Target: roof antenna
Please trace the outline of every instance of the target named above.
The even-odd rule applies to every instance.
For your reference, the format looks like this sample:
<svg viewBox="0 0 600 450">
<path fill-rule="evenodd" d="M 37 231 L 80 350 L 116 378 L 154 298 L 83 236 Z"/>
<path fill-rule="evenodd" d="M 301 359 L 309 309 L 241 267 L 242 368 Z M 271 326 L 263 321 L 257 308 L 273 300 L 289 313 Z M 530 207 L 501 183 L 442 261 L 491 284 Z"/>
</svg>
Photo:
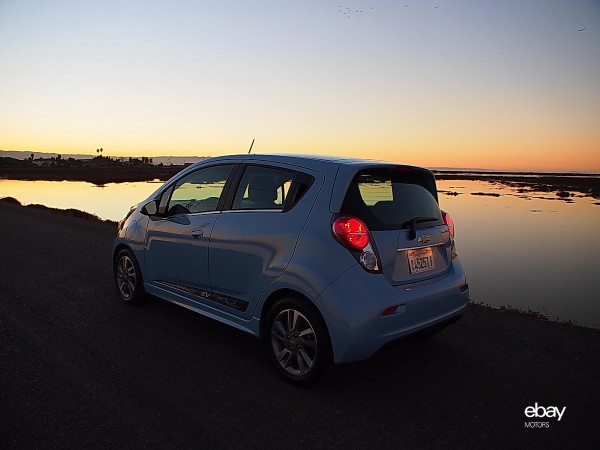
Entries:
<svg viewBox="0 0 600 450">
<path fill-rule="evenodd" d="M 253 139 L 248 151 L 248 154 L 250 154 L 255 141 L 255 139 Z"/>
</svg>

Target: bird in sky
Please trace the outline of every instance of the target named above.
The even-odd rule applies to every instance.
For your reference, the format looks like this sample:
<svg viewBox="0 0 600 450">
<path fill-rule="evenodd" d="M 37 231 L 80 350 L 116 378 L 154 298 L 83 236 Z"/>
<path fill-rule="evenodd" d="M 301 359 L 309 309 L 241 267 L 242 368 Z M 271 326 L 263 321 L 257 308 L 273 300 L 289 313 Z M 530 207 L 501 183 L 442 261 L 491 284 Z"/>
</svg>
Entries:
<svg viewBox="0 0 600 450">
<path fill-rule="evenodd" d="M 347 18 L 351 18 L 351 16 L 353 16 L 357 14 L 361 14 L 365 12 L 363 9 L 356 9 L 356 10 L 338 4 L 338 8 L 337 12 L 341 14 Z M 376 8 L 372 5 L 370 8 L 371 12 Z"/>
<path fill-rule="evenodd" d="M 585 26 L 584 28 L 576 30 L 579 32 L 584 32 L 582 31 L 586 30 Z"/>
</svg>

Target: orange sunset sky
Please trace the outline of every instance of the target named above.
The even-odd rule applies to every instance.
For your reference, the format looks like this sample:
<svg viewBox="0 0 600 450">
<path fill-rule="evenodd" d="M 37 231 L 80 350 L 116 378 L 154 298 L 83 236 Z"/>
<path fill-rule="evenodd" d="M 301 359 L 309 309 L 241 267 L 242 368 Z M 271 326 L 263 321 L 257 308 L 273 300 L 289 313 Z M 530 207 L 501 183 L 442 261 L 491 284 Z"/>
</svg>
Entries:
<svg viewBox="0 0 600 450">
<path fill-rule="evenodd" d="M 245 152 L 254 137 L 256 153 L 318 153 L 375 158 L 430 167 L 462 167 L 496 169 L 600 172 L 600 2 L 594 0 L 454 1 L 336 0 L 278 1 L 105 1 L 101 2 L 4 0 L 0 4 L 0 150 L 92 154 L 101 146 L 105 156 L 206 156 Z"/>
</svg>

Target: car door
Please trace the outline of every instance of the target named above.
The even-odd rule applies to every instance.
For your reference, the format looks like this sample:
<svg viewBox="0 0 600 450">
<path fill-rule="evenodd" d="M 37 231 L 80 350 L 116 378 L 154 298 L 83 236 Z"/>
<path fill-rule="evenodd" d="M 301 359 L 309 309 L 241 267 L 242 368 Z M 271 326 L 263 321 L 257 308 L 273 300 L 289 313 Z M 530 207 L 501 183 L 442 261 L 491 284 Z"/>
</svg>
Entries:
<svg viewBox="0 0 600 450">
<path fill-rule="evenodd" d="M 146 262 L 147 272 L 145 281 L 161 289 L 181 295 L 195 302 L 210 304 L 210 281 L 208 267 L 208 250 L 212 231 L 223 201 L 227 181 L 232 171 L 233 164 L 221 164 L 202 168 L 185 175 L 163 191 L 159 201 L 158 215 L 152 217 L 148 224 L 146 236 Z"/>
<path fill-rule="evenodd" d="M 209 269 L 216 308 L 245 319 L 251 319 L 256 304 L 265 288 L 284 272 L 293 254 L 299 234 L 305 223 L 316 196 L 316 189 L 311 189 L 316 177 L 322 176 L 315 171 L 314 176 L 309 173 L 281 166 L 246 165 L 234 195 L 230 194 L 231 208 L 223 211 L 216 221 L 211 237 Z"/>
</svg>

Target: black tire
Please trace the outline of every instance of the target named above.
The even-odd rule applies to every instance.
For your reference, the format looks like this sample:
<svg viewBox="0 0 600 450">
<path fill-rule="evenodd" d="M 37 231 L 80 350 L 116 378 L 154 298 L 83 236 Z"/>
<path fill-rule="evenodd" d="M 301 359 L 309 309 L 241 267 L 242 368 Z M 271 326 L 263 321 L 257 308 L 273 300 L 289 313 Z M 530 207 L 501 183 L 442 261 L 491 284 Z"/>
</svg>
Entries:
<svg viewBox="0 0 600 450">
<path fill-rule="evenodd" d="M 265 343 L 271 359 L 278 371 L 289 381 L 298 385 L 310 385 L 317 381 L 332 364 L 332 350 L 330 337 L 324 321 L 318 312 L 304 301 L 292 297 L 279 300 L 271 308 L 266 318 L 265 335 Z"/>
<path fill-rule="evenodd" d="M 114 270 L 114 277 L 115 283 L 119 297 L 122 301 L 128 304 L 141 304 L 145 302 L 147 298 L 143 285 L 143 279 L 139 265 L 132 251 L 128 249 L 122 249 L 117 255 L 115 259 Z"/>
</svg>

